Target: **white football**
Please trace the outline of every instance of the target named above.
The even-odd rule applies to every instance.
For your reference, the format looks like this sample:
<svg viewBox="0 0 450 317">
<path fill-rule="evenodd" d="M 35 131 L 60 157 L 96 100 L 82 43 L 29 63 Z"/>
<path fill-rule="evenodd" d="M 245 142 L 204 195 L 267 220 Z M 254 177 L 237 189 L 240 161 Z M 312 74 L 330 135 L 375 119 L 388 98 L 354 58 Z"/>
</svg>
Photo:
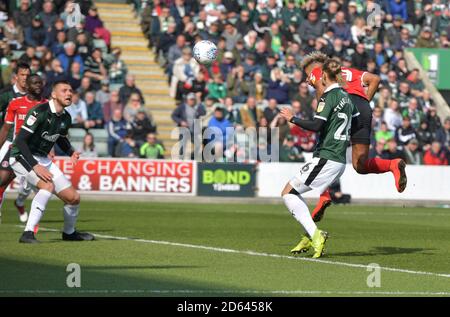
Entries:
<svg viewBox="0 0 450 317">
<path fill-rule="evenodd" d="M 218 51 L 216 45 L 210 41 L 204 40 L 202 40 L 195 44 L 194 48 L 193 49 L 193 56 L 197 62 L 204 65 L 208 65 L 215 61 L 217 57 Z"/>
</svg>

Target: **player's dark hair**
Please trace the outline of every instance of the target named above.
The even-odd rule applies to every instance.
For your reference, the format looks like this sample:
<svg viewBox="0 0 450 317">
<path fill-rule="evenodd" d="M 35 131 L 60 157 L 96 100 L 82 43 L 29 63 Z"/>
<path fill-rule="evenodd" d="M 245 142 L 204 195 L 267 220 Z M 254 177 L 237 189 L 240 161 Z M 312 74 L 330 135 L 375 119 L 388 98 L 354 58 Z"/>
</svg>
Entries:
<svg viewBox="0 0 450 317">
<path fill-rule="evenodd" d="M 30 68 L 29 64 L 28 64 L 24 62 L 19 62 L 16 67 L 14 71 L 15 74 L 19 74 L 18 73 L 20 69 L 30 70 Z"/>
<path fill-rule="evenodd" d="M 340 76 L 341 72 L 341 65 L 339 61 L 333 58 L 328 60 L 327 60 L 322 67 L 322 71 L 327 74 L 327 75 L 330 80 L 339 82 L 341 80 Z"/>
<path fill-rule="evenodd" d="M 63 84 L 68 85 L 72 87 L 69 81 L 62 79 L 63 80 L 58 80 L 53 83 L 52 86 L 52 90 L 54 90 L 58 85 Z"/>
</svg>

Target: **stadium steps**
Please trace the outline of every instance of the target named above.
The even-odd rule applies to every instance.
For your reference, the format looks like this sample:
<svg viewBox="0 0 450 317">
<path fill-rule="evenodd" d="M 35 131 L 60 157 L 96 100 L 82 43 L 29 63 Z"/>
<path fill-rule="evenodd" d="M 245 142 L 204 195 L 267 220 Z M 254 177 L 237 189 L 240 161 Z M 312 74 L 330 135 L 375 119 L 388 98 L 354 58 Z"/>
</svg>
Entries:
<svg viewBox="0 0 450 317">
<path fill-rule="evenodd" d="M 112 46 L 119 46 L 122 50 L 122 58 L 126 64 L 129 72 L 135 76 L 137 86 L 142 90 L 146 103 L 146 107 L 152 114 L 154 120 L 158 128 L 159 138 L 163 143 L 166 149 L 166 157 L 170 157 L 171 147 L 178 141 L 170 138 L 171 133 L 175 126 L 171 118 L 171 114 L 175 107 L 175 100 L 169 96 L 169 90 L 168 79 L 162 68 L 155 61 L 155 57 L 153 53 L 148 47 L 148 42 L 141 30 L 139 23 L 139 19 L 133 11 L 131 5 L 122 3 L 114 3 L 110 2 L 96 2 L 100 16 L 104 22 L 105 26 L 111 32 L 112 38 Z"/>
</svg>

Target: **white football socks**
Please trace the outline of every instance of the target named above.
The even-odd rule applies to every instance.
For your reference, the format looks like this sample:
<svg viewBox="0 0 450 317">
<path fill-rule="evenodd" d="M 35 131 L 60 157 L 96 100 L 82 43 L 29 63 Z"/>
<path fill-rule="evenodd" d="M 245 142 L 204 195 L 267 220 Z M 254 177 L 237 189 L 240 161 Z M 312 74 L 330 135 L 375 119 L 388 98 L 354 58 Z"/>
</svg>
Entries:
<svg viewBox="0 0 450 317">
<path fill-rule="evenodd" d="M 313 236 L 317 228 L 317 227 L 313 220 L 311 216 L 308 208 L 303 198 L 299 195 L 289 194 L 285 194 L 283 198 L 285 205 L 295 218 L 304 228 L 311 238 Z"/>
<path fill-rule="evenodd" d="M 52 193 L 42 189 L 38 191 L 38 192 L 35 196 L 32 202 L 29 216 L 25 229 L 25 231 L 34 231 L 35 226 L 39 223 L 41 219 L 46 208 L 46 206 L 48 202 L 52 195 Z"/>
<path fill-rule="evenodd" d="M 77 205 L 70 205 L 66 204 L 63 209 L 64 217 L 64 225 L 63 232 L 67 234 L 71 234 L 75 231 L 75 227 L 77 219 L 79 212 L 79 204 Z"/>
</svg>

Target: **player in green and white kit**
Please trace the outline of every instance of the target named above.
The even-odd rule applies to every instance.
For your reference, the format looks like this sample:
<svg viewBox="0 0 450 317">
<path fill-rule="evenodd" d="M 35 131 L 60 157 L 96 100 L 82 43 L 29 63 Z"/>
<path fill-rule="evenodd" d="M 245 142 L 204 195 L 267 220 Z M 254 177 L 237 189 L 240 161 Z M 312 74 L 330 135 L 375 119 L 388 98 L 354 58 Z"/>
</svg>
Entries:
<svg viewBox="0 0 450 317">
<path fill-rule="evenodd" d="M 71 122 L 71 115 L 64 109 L 72 104 L 72 89 L 69 83 L 65 81 L 57 81 L 53 85 L 50 101 L 33 107 L 28 113 L 20 131 L 13 143 L 10 155 L 10 165 L 17 177 L 25 177 L 28 183 L 39 189 L 32 202 L 29 218 L 24 232 L 19 241 L 23 243 L 37 243 L 33 230 L 42 217 L 49 200 L 54 192 L 64 203 L 64 227 L 62 235 L 63 240 L 75 241 L 90 240 L 95 239 L 90 233 L 82 233 L 75 230 L 75 226 L 79 211 L 80 195 L 61 171 L 47 155 L 56 143 L 67 154 L 71 157 L 71 161 L 75 164 L 79 158 L 79 153 L 74 151 L 67 137 Z"/>
<path fill-rule="evenodd" d="M 290 109 L 286 108 L 281 110 L 281 115 L 291 122 L 307 130 L 320 132 L 320 137 L 311 161 L 304 164 L 299 173 L 288 182 L 282 192 L 282 196 L 286 206 L 293 215 L 302 225 L 307 233 L 300 242 L 291 252 L 295 254 L 308 251 L 312 246 L 314 250 L 313 258 L 317 258 L 322 255 L 325 243 L 328 237 L 328 233 L 318 229 L 311 216 L 308 207 L 300 195 L 313 189 L 321 193 L 343 174 L 346 165 L 346 150 L 349 144 L 352 117 L 360 115 L 348 95 L 339 85 L 338 78 L 341 72 L 339 61 L 331 59 L 323 65 L 322 83 L 325 89 L 324 93 L 319 101 L 314 120 L 302 120 L 295 117 Z"/>
</svg>

